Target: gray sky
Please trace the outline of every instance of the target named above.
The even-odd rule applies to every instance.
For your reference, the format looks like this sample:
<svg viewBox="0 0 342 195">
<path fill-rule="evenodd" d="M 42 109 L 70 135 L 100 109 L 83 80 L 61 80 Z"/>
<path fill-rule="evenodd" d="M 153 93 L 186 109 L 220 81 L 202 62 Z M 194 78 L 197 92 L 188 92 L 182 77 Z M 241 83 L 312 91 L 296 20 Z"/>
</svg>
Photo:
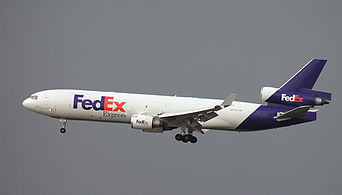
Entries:
<svg viewBox="0 0 342 195">
<path fill-rule="evenodd" d="M 259 1 L 213 1 L 191 0 L 155 1 L 137 0 L 111 1 L 106 0 L 94 1 L 68 0 L 51 1 L 47 0 L 1 0 L 0 5 L 0 56 L 1 64 L 0 81 L 2 106 L 0 118 L 2 126 L 0 133 L 0 194 L 9 194 L 211 194 L 342 194 L 342 131 L 340 127 L 341 100 L 342 2 L 337 0 L 315 1 L 292 0 L 284 1 L 265 0 Z M 69 122 L 66 136 L 59 133 L 60 124 L 57 120 L 30 112 L 22 107 L 21 101 L 32 93 L 40 90 L 56 88 L 71 88 L 202 97 L 221 98 L 232 92 L 237 93 L 239 101 L 261 102 L 259 92 L 262 86 L 279 86 L 312 58 L 327 58 L 328 62 L 315 88 L 333 92 L 333 104 L 322 107 L 315 122 L 268 131 L 244 133 L 214 131 L 198 136 L 199 142 L 195 144 L 182 144 L 174 140 L 175 131 L 158 134 L 151 134 L 131 129 L 129 125 L 79 121 Z"/>
</svg>

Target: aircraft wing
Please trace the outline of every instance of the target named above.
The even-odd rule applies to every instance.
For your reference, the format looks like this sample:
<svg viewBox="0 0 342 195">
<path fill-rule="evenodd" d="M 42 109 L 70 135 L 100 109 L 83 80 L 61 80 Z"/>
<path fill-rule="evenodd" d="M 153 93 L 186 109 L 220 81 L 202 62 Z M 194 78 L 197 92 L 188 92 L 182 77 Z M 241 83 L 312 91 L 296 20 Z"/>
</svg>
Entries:
<svg viewBox="0 0 342 195">
<path fill-rule="evenodd" d="M 212 118 L 216 117 L 218 115 L 214 112 L 220 110 L 223 108 L 219 105 L 218 105 L 214 107 L 200 109 L 196 110 L 187 111 L 174 113 L 167 113 L 159 115 L 159 118 L 163 119 L 167 119 L 180 118 L 192 118 L 199 117 L 200 121 L 202 121 L 204 122 L 211 119 Z"/>
<path fill-rule="evenodd" d="M 158 116 L 159 118 L 163 120 L 170 126 L 175 126 L 183 128 L 187 128 L 191 131 L 198 131 L 202 133 L 203 133 L 201 124 L 198 122 L 205 122 L 219 115 L 216 112 L 226 107 L 231 105 L 234 100 L 236 96 L 237 95 L 232 93 L 227 97 L 221 105 L 217 105 L 212 107 L 194 110 L 180 112 L 174 113 L 163 113 Z"/>
</svg>

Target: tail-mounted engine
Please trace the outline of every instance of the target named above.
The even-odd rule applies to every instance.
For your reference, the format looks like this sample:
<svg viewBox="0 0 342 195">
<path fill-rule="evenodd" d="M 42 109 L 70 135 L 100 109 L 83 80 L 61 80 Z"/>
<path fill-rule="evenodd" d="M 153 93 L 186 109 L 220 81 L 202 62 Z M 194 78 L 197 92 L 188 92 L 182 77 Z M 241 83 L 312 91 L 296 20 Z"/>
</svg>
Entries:
<svg viewBox="0 0 342 195">
<path fill-rule="evenodd" d="M 280 104 L 297 106 L 308 105 L 321 105 L 328 104 L 331 99 L 331 93 L 322 92 L 320 91 L 316 91 L 309 89 L 301 89 L 300 92 L 286 91 L 282 90 L 278 88 L 268 87 L 263 87 L 261 90 L 261 95 L 262 101 L 270 103 L 275 103 Z"/>
</svg>

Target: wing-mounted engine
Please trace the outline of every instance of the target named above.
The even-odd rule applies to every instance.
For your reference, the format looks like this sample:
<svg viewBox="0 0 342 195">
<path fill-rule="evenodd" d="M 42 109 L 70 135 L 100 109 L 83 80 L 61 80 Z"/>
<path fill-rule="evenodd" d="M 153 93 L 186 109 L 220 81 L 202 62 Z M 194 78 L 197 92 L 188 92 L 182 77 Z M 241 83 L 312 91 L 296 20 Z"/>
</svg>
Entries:
<svg viewBox="0 0 342 195">
<path fill-rule="evenodd" d="M 161 133 L 164 131 L 171 130 L 173 129 L 171 128 L 167 128 L 167 125 L 161 120 L 157 117 L 146 115 L 133 115 L 131 118 L 131 124 L 132 128 L 136 129 L 140 129 L 144 131 L 144 132 Z"/>
<path fill-rule="evenodd" d="M 311 90 L 312 89 L 301 89 L 297 91 L 289 91 L 271 87 L 263 87 L 261 90 L 261 95 L 262 101 L 270 103 L 274 103 L 279 104 L 296 106 L 311 105 L 313 106 L 320 105 L 328 104 L 331 99 L 331 93 L 324 92 Z"/>
</svg>

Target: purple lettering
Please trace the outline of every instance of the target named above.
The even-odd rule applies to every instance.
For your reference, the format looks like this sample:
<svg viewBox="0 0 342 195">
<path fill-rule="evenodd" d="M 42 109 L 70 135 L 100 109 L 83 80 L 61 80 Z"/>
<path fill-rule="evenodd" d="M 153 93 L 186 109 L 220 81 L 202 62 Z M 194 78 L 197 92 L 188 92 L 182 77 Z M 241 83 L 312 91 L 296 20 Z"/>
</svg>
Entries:
<svg viewBox="0 0 342 195">
<path fill-rule="evenodd" d="M 92 107 L 92 101 L 90 99 L 86 99 L 82 101 L 82 108 L 86 110 L 90 110 Z M 91 107 L 86 107 L 89 106 Z"/>
<path fill-rule="evenodd" d="M 101 105 L 100 110 L 104 110 L 104 106 L 105 96 L 101 96 Z"/>
<path fill-rule="evenodd" d="M 103 104 L 100 100 L 96 100 L 92 103 L 94 104 L 92 105 L 94 110 L 98 111 L 99 109 L 100 111 L 103 106 Z M 99 108 L 98 106 L 99 104 Z"/>
<path fill-rule="evenodd" d="M 83 100 L 84 95 L 76 94 L 74 96 L 73 108 L 76 109 L 78 108 L 78 103 L 81 103 L 82 108 L 85 110 L 90 110 L 92 109 L 96 111 L 102 110 L 118 112 L 118 111 L 122 112 L 126 112 L 123 107 L 126 103 L 127 102 L 118 102 L 113 100 L 114 98 L 115 97 L 105 96 L 101 96 L 101 100 L 97 100 L 85 99 Z"/>
<path fill-rule="evenodd" d="M 73 108 L 76 109 L 77 109 L 78 102 L 82 102 L 83 101 L 77 98 L 82 97 L 84 96 L 82 95 L 75 94 L 74 97 L 74 101 Z"/>
</svg>

